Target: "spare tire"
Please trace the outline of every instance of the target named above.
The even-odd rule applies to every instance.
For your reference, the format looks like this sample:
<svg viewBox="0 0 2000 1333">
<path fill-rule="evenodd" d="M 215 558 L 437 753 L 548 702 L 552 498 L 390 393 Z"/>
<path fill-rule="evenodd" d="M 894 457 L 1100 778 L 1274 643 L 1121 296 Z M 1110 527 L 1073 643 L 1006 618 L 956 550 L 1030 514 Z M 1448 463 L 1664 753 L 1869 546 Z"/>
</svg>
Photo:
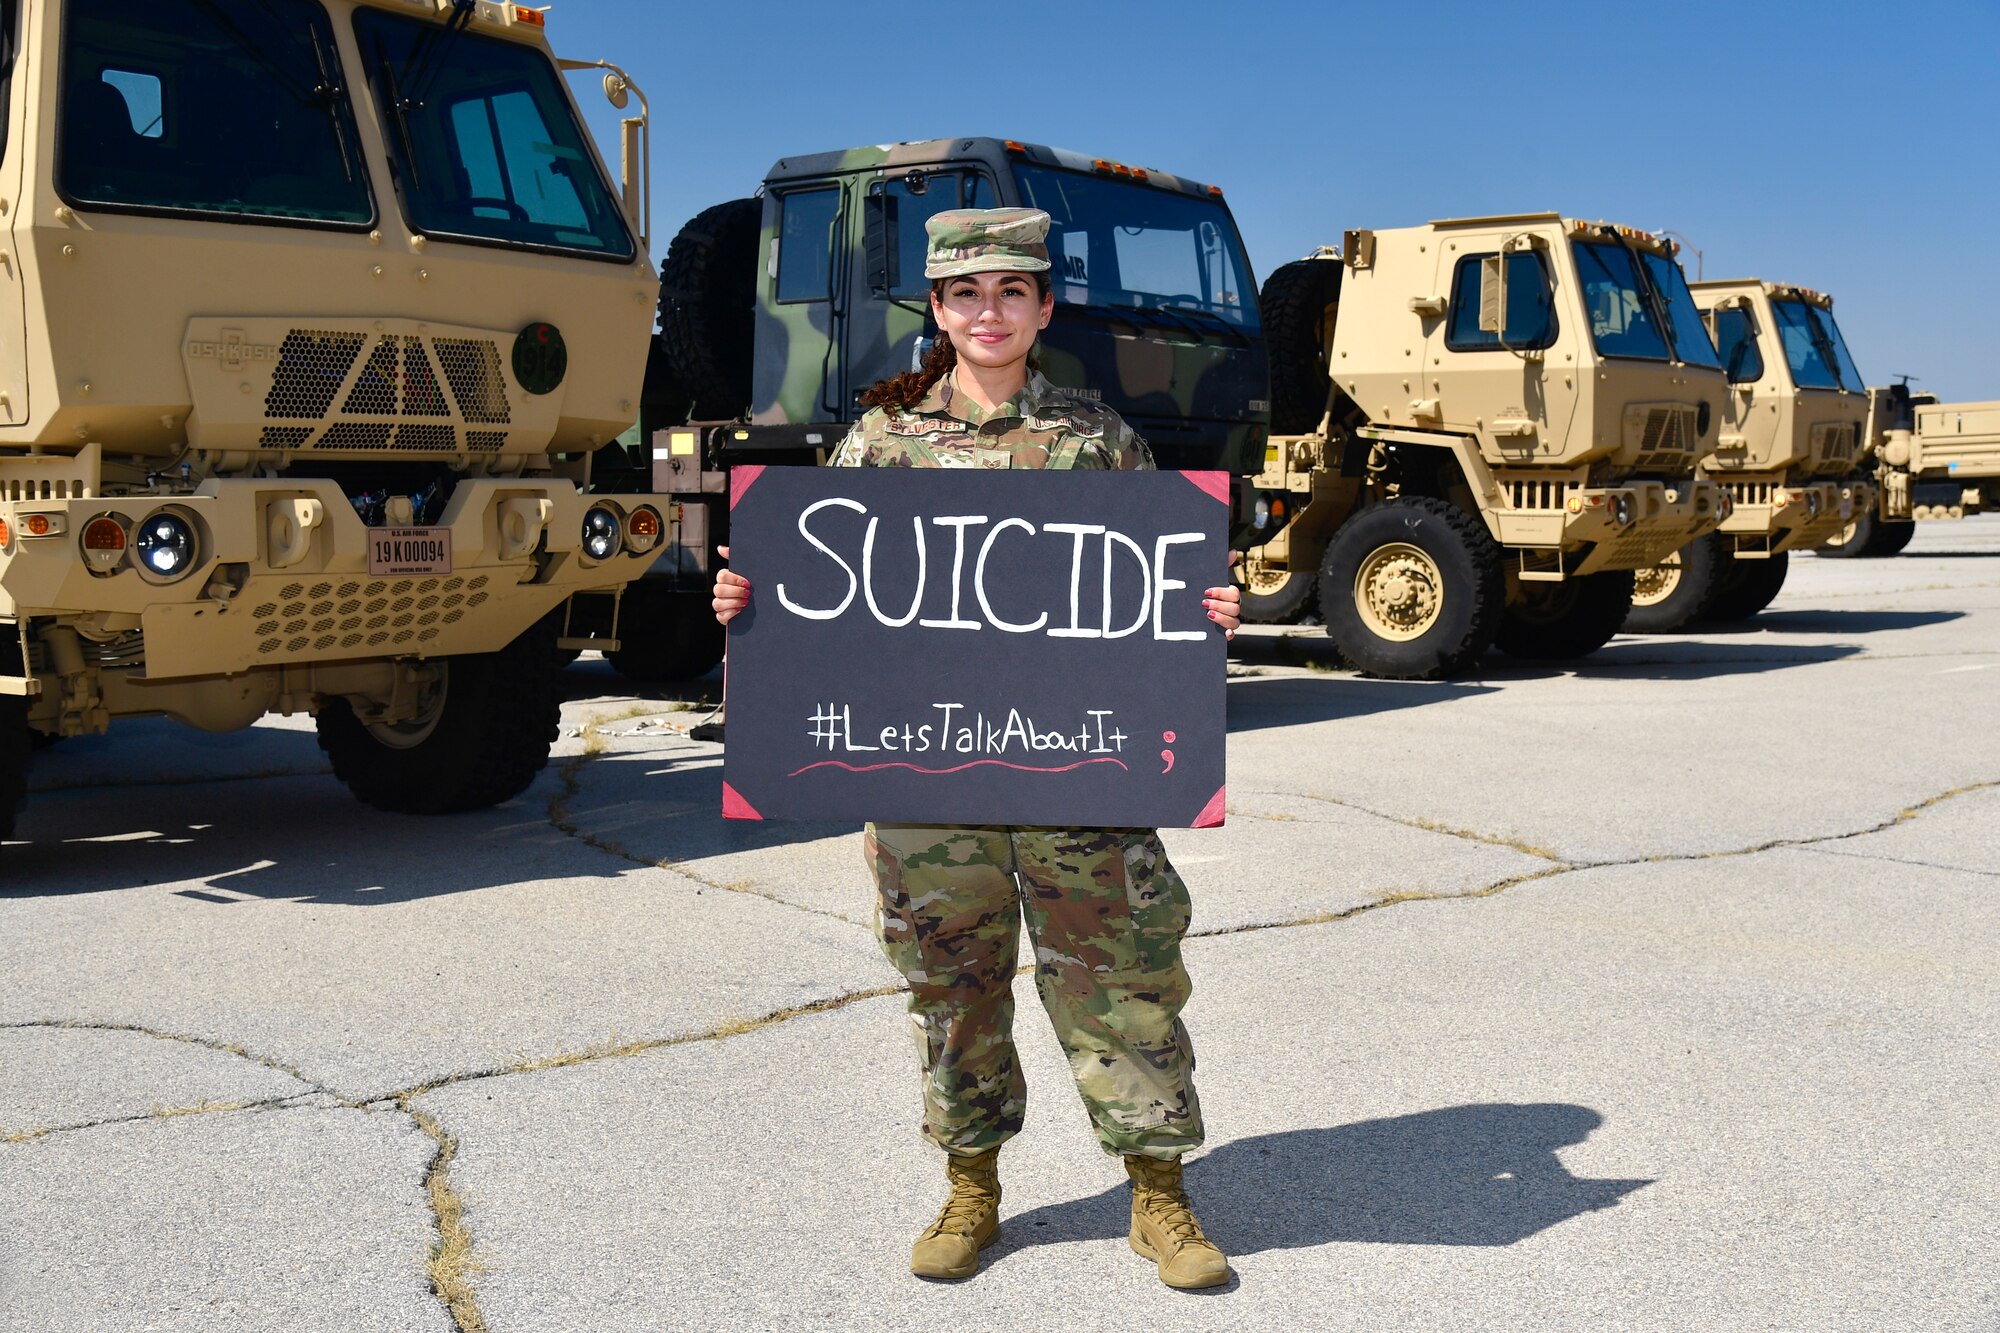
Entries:
<svg viewBox="0 0 2000 1333">
<path fill-rule="evenodd" d="M 1269 274 L 1260 291 L 1259 311 L 1268 350 L 1271 385 L 1272 433 L 1301 434 L 1314 430 L 1326 412 L 1330 385 L 1325 355 L 1326 311 L 1338 301 L 1342 269 L 1338 260 L 1314 258 L 1287 263 Z"/>
<path fill-rule="evenodd" d="M 659 308 L 662 346 L 671 375 L 692 398 L 697 419 L 730 420 L 746 412 L 751 400 L 757 264 L 761 223 L 761 202 L 742 198 L 708 208 L 686 223 L 670 244 L 662 272 Z"/>
</svg>

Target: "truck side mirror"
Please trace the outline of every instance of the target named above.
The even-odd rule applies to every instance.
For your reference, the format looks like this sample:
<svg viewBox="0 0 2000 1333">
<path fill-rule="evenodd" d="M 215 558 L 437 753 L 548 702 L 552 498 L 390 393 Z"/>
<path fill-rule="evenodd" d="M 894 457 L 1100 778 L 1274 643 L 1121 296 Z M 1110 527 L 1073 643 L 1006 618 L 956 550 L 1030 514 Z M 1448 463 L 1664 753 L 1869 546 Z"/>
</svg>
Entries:
<svg viewBox="0 0 2000 1333">
<path fill-rule="evenodd" d="M 874 193 L 864 199 L 864 236 L 867 282 L 872 294 L 887 296 L 901 285 L 898 215 L 899 199 L 886 193 Z"/>
<path fill-rule="evenodd" d="M 1507 255 L 1501 254 L 1481 258 L 1480 266 L 1478 330 L 1499 336 L 1504 343 L 1505 322 L 1507 310 L 1506 287 Z"/>
</svg>

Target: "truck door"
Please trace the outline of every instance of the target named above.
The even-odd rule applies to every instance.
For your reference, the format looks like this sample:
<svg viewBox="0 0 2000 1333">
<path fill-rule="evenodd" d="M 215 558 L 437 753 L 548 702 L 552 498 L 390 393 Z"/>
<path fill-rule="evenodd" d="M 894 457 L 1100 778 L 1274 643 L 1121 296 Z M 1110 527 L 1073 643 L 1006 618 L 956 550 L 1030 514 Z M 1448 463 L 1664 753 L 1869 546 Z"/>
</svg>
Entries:
<svg viewBox="0 0 2000 1333">
<path fill-rule="evenodd" d="M 1505 458 L 1526 463 L 1564 452 L 1578 397 L 1576 355 L 1582 330 L 1569 327 L 1559 317 L 1563 256 L 1551 253 L 1539 234 L 1513 230 L 1461 235 L 1447 240 L 1440 255 L 1440 282 L 1445 286 L 1446 310 L 1426 341 L 1427 378 L 1412 398 L 1439 402 L 1439 418 L 1458 430 L 1480 420 L 1491 430 Z M 1506 309 L 1498 327 L 1482 328 L 1482 275 L 1504 260 L 1505 282 L 1500 292 Z M 1486 324 L 1496 324 L 1489 309 Z"/>
<path fill-rule="evenodd" d="M 13 227 L 27 224 L 19 205 L 28 125 L 21 111 L 30 95 L 21 48 L 21 0 L 0 0 L 0 211 L 4 211 L 8 228 L 0 234 L 0 424 L 19 425 L 28 419 L 28 390 L 30 379 L 25 340 L 26 304 L 18 246 L 13 240 Z"/>
<path fill-rule="evenodd" d="M 989 208 L 997 205 L 993 180 L 973 166 L 949 166 L 890 171 L 866 181 L 861 255 L 854 267 L 853 314 L 847 325 L 845 353 L 848 413 L 854 415 L 851 396 L 883 378 L 912 369 L 921 356 L 918 342 L 930 332 L 928 300 L 930 284 L 923 274 L 927 250 L 926 221 L 939 212 L 960 208 Z"/>
<path fill-rule="evenodd" d="M 766 203 L 765 225 L 775 240 L 759 282 L 763 295 L 758 323 L 752 399 L 760 406 L 753 419 L 762 424 L 803 423 L 841 420 L 840 409 L 846 398 L 839 352 L 850 296 L 847 231 L 850 215 L 847 182 L 837 177 L 787 184 Z"/>
</svg>

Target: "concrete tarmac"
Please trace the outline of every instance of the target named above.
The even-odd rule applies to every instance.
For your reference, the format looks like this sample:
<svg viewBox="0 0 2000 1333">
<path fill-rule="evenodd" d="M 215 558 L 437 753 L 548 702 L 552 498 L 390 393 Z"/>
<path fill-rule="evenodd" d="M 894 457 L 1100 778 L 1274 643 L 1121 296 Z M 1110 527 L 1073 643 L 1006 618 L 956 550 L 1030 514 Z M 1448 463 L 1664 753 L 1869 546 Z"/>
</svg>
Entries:
<svg viewBox="0 0 2000 1333">
<path fill-rule="evenodd" d="M 875 949 L 857 829 L 719 820 L 720 748 L 686 736 L 716 684 L 637 693 L 592 658 L 570 669 L 564 738 L 547 772 L 516 802 L 476 815 L 421 821 L 368 811 L 331 778 L 304 719 L 216 737 L 149 722 L 37 754 L 19 835 L 0 862 L 0 1330 L 647 1330 L 669 1328 L 2000 1328 L 2000 520 L 1923 525 L 1907 553 L 1884 561 L 1796 558 L 1781 598 L 1754 621 L 1616 641 L 1581 664 L 1488 659 L 1477 676 L 1441 685 L 1368 681 L 1339 668 L 1316 628 L 1250 630 L 1231 658 L 1229 824 L 1165 836 L 1195 895 L 1193 1031 L 1210 1142 L 1187 1172 L 1201 1217 L 1238 1275 L 1213 1293 L 1171 1293 L 1127 1247 L 1123 1172 L 1095 1146 L 1031 987 L 1022 982 L 1017 1030 L 1032 1092 L 1028 1128 L 1003 1154 L 1003 1233 L 974 1279 L 934 1286 L 907 1274 L 907 1249 L 941 1199 L 940 1162 L 917 1138 L 915 1062 L 896 977 Z"/>
</svg>

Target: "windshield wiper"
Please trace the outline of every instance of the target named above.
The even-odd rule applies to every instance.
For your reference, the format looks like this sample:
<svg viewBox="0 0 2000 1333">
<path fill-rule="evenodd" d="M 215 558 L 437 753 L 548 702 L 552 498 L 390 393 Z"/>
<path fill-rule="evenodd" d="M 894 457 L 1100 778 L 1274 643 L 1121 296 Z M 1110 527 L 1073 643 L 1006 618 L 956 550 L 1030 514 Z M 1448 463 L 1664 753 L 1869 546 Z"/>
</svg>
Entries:
<svg viewBox="0 0 2000 1333">
<path fill-rule="evenodd" d="M 421 191 L 422 187 L 409 114 L 415 104 L 404 98 L 394 65 L 389 58 L 383 41 L 378 34 L 375 40 L 375 55 L 382 82 L 381 99 L 394 118 L 403 151 L 394 163 L 407 178 L 408 187 L 413 191 Z"/>
<path fill-rule="evenodd" d="M 1834 346 L 1819 320 L 1815 308 L 1808 303 L 1800 302 L 1801 307 L 1805 313 L 1811 341 L 1834 379 L 1836 387 L 1846 388 L 1844 377 Z"/>
<path fill-rule="evenodd" d="M 1601 229 L 1626 251 L 1630 260 L 1641 297 L 1657 327 L 1663 342 L 1675 360 L 1685 363 L 1687 359 L 1681 355 L 1671 322 L 1667 316 L 1666 303 L 1647 267 L 1644 255 L 1623 236 L 1609 226 Z"/>
<path fill-rule="evenodd" d="M 441 27 L 429 29 L 416 49 L 410 53 L 406 70 L 412 92 L 411 109 L 420 109 L 431 90 L 431 86 L 444 66 L 442 59 L 469 25 L 476 12 L 478 0 L 452 0 L 452 12 Z"/>
<path fill-rule="evenodd" d="M 354 163 L 341 109 L 346 90 L 339 80 L 337 61 L 323 48 L 317 27 L 307 25 L 321 82 L 313 91 L 313 99 L 321 104 L 331 122 L 346 179 L 351 184 L 355 180 Z"/>
</svg>

